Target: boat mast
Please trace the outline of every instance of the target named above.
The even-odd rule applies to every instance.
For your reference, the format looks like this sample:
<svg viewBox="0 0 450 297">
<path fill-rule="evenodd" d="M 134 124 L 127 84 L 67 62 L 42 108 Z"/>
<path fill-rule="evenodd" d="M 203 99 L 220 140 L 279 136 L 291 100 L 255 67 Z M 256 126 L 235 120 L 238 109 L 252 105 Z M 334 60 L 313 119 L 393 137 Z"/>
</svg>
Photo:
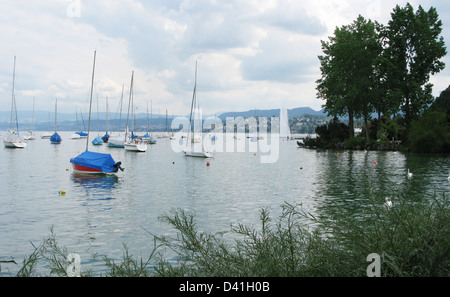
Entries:
<svg viewBox="0 0 450 297">
<path fill-rule="evenodd" d="M 35 106 L 35 98 L 34 96 L 33 102 L 33 106 L 32 121 L 32 131 L 34 131 L 34 120 Z"/>
<path fill-rule="evenodd" d="M 13 74 L 12 91 L 11 109 L 10 122 L 10 130 L 12 131 L 13 116 L 13 112 L 15 105 L 14 100 L 15 102 L 15 93 L 14 95 L 15 89 L 15 74 L 16 60 L 16 56 L 14 56 L 14 63 Z"/>
<path fill-rule="evenodd" d="M 57 99 L 56 97 L 55 106 L 55 134 L 57 131 Z"/>
<path fill-rule="evenodd" d="M 129 118 L 130 108 L 130 104 L 132 99 L 132 95 L 133 83 L 134 71 L 132 71 L 131 82 L 130 88 L 129 101 L 128 108 L 127 121 L 125 133 L 125 138 L 124 143 L 126 143 L 127 139 L 128 126 Z"/>
<path fill-rule="evenodd" d="M 86 146 L 86 151 L 88 150 L 89 140 L 90 127 L 91 113 L 92 102 L 93 88 L 94 79 L 95 65 L 96 55 L 96 51 L 94 51 L 94 58 L 92 76 L 91 85 L 90 100 L 89 115 L 88 128 Z"/>
<path fill-rule="evenodd" d="M 147 135 L 149 132 L 149 120 L 148 105 L 148 99 L 147 101 Z"/>
<path fill-rule="evenodd" d="M 197 75 L 197 63 L 196 61 L 195 76 L 195 81 L 193 95 L 191 106 L 190 118 L 189 123 L 189 127 L 187 139 L 187 145 L 188 145 L 190 137 L 189 132 L 190 134 L 192 122 L 192 115 L 194 104 L 196 97 L 196 93 Z M 195 129 L 193 132 L 193 138 L 195 135 Z"/>
<path fill-rule="evenodd" d="M 121 96 L 120 103 L 120 108 L 119 121 L 119 125 L 117 130 L 119 133 L 121 126 L 122 112 L 123 102 L 124 86 L 124 85 L 123 83 Z"/>
<path fill-rule="evenodd" d="M 108 133 L 109 129 L 109 111 L 108 96 L 106 96 L 106 134 Z"/>
</svg>

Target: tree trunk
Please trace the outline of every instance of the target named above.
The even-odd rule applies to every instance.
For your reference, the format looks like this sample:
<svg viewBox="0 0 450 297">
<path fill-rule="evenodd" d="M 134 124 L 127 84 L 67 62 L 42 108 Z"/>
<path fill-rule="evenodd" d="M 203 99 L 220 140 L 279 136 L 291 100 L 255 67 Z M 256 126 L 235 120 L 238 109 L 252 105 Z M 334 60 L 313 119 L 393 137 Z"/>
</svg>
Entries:
<svg viewBox="0 0 450 297">
<path fill-rule="evenodd" d="M 353 110 L 349 109 L 348 116 L 349 114 L 349 137 L 352 138 L 354 137 L 354 123 L 353 114 Z"/>
<path fill-rule="evenodd" d="M 364 124 L 366 128 L 365 130 L 366 138 L 366 142 L 370 142 L 368 141 L 370 140 L 369 133 L 368 118 L 367 115 L 364 115 Z"/>
</svg>

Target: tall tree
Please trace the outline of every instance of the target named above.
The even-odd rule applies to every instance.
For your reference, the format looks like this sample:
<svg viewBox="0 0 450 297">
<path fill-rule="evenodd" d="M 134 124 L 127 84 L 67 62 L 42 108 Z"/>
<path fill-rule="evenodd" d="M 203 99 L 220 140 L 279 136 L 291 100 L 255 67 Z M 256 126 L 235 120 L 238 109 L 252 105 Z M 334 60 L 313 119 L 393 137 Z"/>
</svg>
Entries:
<svg viewBox="0 0 450 297">
<path fill-rule="evenodd" d="M 400 102 L 402 111 L 404 112 L 407 125 L 433 101 L 432 90 L 432 84 L 429 83 L 430 75 L 437 73 L 444 69 L 445 65 L 440 59 L 446 55 L 446 47 L 442 36 L 440 36 L 442 29 L 442 23 L 435 8 L 431 7 L 427 13 L 420 5 L 416 13 L 409 2 L 403 9 L 398 4 L 391 15 L 391 19 L 382 32 L 385 42 L 385 58 L 389 60 L 389 67 L 387 71 L 388 79 L 390 86 L 390 92 L 399 96 L 396 100 Z"/>
<path fill-rule="evenodd" d="M 338 116 L 349 115 L 350 138 L 354 135 L 353 118 L 363 118 L 366 128 L 368 125 L 370 115 L 374 110 L 375 102 L 380 97 L 379 88 L 380 77 L 375 70 L 375 66 L 382 52 L 382 45 L 376 31 L 376 24 L 360 16 L 350 25 L 335 29 L 334 37 L 330 37 L 328 42 L 322 41 L 322 48 L 325 55 L 319 57 L 321 64 L 322 77 L 317 82 L 318 98 L 327 100 L 324 106 L 330 116 Z M 365 128 L 367 141 L 369 138 L 368 129 Z"/>
<path fill-rule="evenodd" d="M 351 35 L 347 26 L 335 29 L 334 36 L 329 37 L 329 42 L 321 41 L 324 55 L 319 57 L 321 64 L 322 77 L 317 82 L 318 97 L 327 101 L 323 106 L 328 114 L 334 117 L 348 115 L 349 120 L 350 136 L 353 136 L 353 125 L 354 111 L 351 99 L 348 95 L 350 87 L 347 79 L 350 75 L 346 66 L 347 59 L 346 53 L 348 53 L 351 42 Z"/>
</svg>

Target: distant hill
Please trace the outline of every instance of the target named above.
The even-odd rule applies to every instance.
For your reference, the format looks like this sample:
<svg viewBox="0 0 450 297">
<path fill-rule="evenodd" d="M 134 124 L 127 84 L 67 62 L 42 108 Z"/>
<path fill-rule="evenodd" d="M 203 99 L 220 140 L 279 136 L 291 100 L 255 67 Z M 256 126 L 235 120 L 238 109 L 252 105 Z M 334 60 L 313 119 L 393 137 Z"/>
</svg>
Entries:
<svg viewBox="0 0 450 297">
<path fill-rule="evenodd" d="M 74 113 L 63 113 L 58 112 L 57 123 L 58 130 L 77 130 L 88 125 L 88 113 L 78 113 L 78 125 L 77 122 L 77 115 Z M 227 117 L 235 118 L 240 117 L 246 118 L 251 117 L 279 117 L 280 113 L 280 109 L 259 110 L 257 109 L 240 112 L 227 112 L 223 113 L 218 116 L 221 120 L 225 122 Z M 34 114 L 34 130 L 50 130 L 54 129 L 54 124 L 55 116 L 54 112 L 42 111 L 36 111 Z M 300 108 L 288 109 L 288 117 L 291 118 L 301 117 L 305 115 L 310 115 L 322 117 L 327 117 L 323 110 L 317 111 L 309 107 L 298 107 Z M 32 111 L 18 111 L 19 128 L 22 130 L 32 129 L 32 125 L 33 115 Z M 152 120 L 152 129 L 165 129 L 166 125 L 165 115 L 158 114 L 148 115 Z M 106 114 L 103 112 L 98 113 L 96 112 L 92 114 L 91 128 L 105 127 Z M 0 130 L 7 130 L 10 126 L 10 111 L 0 111 Z M 141 126 L 147 126 L 147 113 L 136 114 L 136 121 Z M 110 113 L 109 118 L 109 123 L 110 127 L 118 126 L 118 115 Z M 124 125 L 126 118 L 126 114 L 122 114 L 122 125 Z M 168 116 L 168 123 L 169 127 L 173 115 Z M 100 123 L 96 123 L 98 115 L 100 119 Z M 189 115 L 180 115 L 183 117 L 189 117 Z"/>
<path fill-rule="evenodd" d="M 224 119 L 227 117 L 244 117 L 244 118 L 257 116 L 266 117 L 278 117 L 281 109 L 257 110 L 252 110 L 240 112 L 227 112 L 220 114 L 219 118 Z M 300 108 L 288 109 L 288 114 L 289 118 L 300 117 L 306 114 L 318 116 L 326 116 L 326 114 L 323 110 L 317 111 L 309 107 L 298 107 Z M 54 112 L 42 111 L 36 111 L 34 114 L 34 123 L 50 123 L 53 127 L 55 116 Z M 32 123 L 33 115 L 32 111 L 18 111 L 19 123 Z M 58 112 L 58 121 L 76 121 L 77 117 L 75 113 L 66 113 Z M 10 122 L 10 111 L 0 111 L 0 122 Z M 91 115 L 93 120 L 97 118 L 97 113 L 101 119 L 105 119 L 107 115 L 103 112 L 96 112 Z M 78 111 L 78 121 L 82 123 L 82 119 L 87 122 L 88 114 L 89 113 L 85 112 L 81 115 Z M 157 114 L 152 115 L 153 120 L 160 118 L 165 118 L 165 115 Z M 136 118 L 147 118 L 147 114 L 142 113 L 136 114 Z M 118 117 L 114 114 L 110 113 L 109 117 L 110 121 Z M 121 116 L 126 119 L 126 113 Z M 171 118 L 172 114 L 168 117 Z"/>
<path fill-rule="evenodd" d="M 280 109 L 261 110 L 255 109 L 257 110 L 252 110 L 241 112 L 228 112 L 220 114 L 219 118 L 223 121 L 228 117 L 234 117 L 232 118 L 241 117 L 245 118 L 252 117 L 280 117 Z M 292 109 L 288 109 L 288 118 L 300 117 L 306 115 L 322 116 L 325 117 L 327 116 L 323 110 L 317 111 L 309 107 L 300 107 Z"/>
</svg>

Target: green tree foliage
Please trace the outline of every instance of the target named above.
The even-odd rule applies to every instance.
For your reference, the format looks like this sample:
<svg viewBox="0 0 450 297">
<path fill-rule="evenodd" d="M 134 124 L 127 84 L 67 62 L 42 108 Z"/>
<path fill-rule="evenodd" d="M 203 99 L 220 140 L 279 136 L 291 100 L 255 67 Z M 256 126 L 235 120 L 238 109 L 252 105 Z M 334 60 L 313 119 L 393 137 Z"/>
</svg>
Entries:
<svg viewBox="0 0 450 297">
<path fill-rule="evenodd" d="M 377 96 L 377 91 L 376 84 L 378 77 L 373 68 L 382 51 L 382 46 L 375 29 L 377 24 L 360 16 L 355 22 L 348 26 L 344 26 L 340 28 L 336 28 L 334 37 L 330 37 L 328 42 L 322 41 L 322 48 L 325 55 L 319 57 L 321 64 L 322 77 L 317 82 L 318 97 L 326 100 L 324 107 L 330 116 L 338 116 L 349 115 L 349 137 L 353 137 L 353 117 L 363 118 L 367 125 L 370 113 L 374 110 L 374 101 Z"/>
<path fill-rule="evenodd" d="M 442 92 L 441 93 L 439 97 L 437 97 L 431 108 L 434 110 L 440 110 L 446 113 L 448 118 L 450 115 L 450 85 L 447 89 Z"/>
<path fill-rule="evenodd" d="M 324 107 L 330 116 L 349 116 L 350 138 L 353 134 L 353 118 L 362 118 L 367 127 L 371 112 L 376 111 L 385 115 L 394 115 L 401 110 L 404 114 L 406 123 L 409 127 L 411 120 L 417 118 L 433 101 L 432 86 L 429 82 L 430 76 L 439 72 L 446 66 L 440 59 L 446 55 L 446 47 L 442 35 L 442 23 L 435 8 L 425 11 L 420 5 L 416 13 L 409 3 L 403 8 L 396 6 L 391 15 L 392 18 L 386 26 L 365 19 L 361 16 L 350 25 L 335 29 L 334 35 L 327 41 L 322 41 L 323 56 L 319 56 L 322 74 L 317 83 L 317 94 L 320 99 L 326 100 Z M 366 134 L 367 141 L 370 134 Z"/>
<path fill-rule="evenodd" d="M 328 125 L 321 126 L 316 129 L 317 136 L 321 139 L 327 141 L 341 141 L 347 138 L 349 127 L 343 123 L 339 122 L 338 118 L 333 118 Z"/>
<path fill-rule="evenodd" d="M 429 110 L 420 117 L 412 122 L 409 134 L 410 148 L 411 146 L 412 151 L 427 153 L 444 153 L 450 151 L 450 123 L 448 119 L 448 115 L 443 111 L 435 110 Z"/>
<path fill-rule="evenodd" d="M 323 125 L 316 128 L 317 138 L 306 137 L 303 141 L 304 145 L 307 147 L 331 148 L 335 148 L 346 139 L 348 138 L 349 132 L 349 126 L 341 122 L 336 118 L 332 119 L 328 125 Z"/>
<path fill-rule="evenodd" d="M 442 29 L 442 23 L 435 8 L 431 7 L 427 13 L 420 5 L 415 14 L 413 8 L 409 3 L 403 8 L 397 5 L 392 14 L 388 25 L 380 30 L 380 34 L 385 42 L 384 43 L 385 49 L 383 53 L 387 80 L 389 84 L 388 92 L 395 95 L 390 98 L 394 104 L 404 112 L 407 125 L 430 105 L 433 101 L 432 90 L 432 84 L 429 83 L 430 75 L 437 73 L 444 69 L 445 65 L 440 59 L 446 55 L 446 47 L 442 36 L 440 36 Z"/>
</svg>

